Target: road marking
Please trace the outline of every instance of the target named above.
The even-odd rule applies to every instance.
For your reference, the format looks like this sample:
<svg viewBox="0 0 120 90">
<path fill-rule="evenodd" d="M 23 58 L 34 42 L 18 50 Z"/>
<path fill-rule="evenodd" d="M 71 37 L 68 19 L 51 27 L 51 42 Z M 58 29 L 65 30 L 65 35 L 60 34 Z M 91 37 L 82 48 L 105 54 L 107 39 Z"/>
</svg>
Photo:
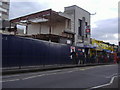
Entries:
<svg viewBox="0 0 120 90">
<path fill-rule="evenodd" d="M 89 90 L 98 88 L 106 86 L 111 85 L 116 77 L 119 77 L 117 76 L 113 76 L 111 79 L 111 81 L 109 83 L 97 86 L 90 88 Z"/>
<path fill-rule="evenodd" d="M 65 74 L 65 73 L 72 73 L 72 72 L 79 71 L 79 68 L 77 70 L 72 70 L 72 71 L 54 70 L 54 71 L 48 71 L 47 74 L 40 74 L 41 75 L 29 76 L 30 77 L 22 78 L 22 79 L 13 79 L 13 80 L 0 81 L 0 82 L 11 82 L 11 81 L 26 80 L 28 79 L 36 78 L 37 77 L 47 76 L 47 75 L 55 75 L 55 74 Z M 21 76 L 21 75 L 4 76 L 7 78 L 7 77 Z M 89 69 L 94 67 L 90 67 L 85 69 L 80 69 L 80 70 L 86 70 L 86 69 Z M 37 73 L 31 73 L 31 74 L 37 74 Z M 55 73 L 50 73 L 50 72 L 55 72 Z M 60 72 L 60 71 L 63 71 L 63 72 Z M 57 71 L 58 73 L 56 73 Z M 59 72 L 60 72 L 60 73 Z"/>
<path fill-rule="evenodd" d="M 1 81 L 0 82 L 8 82 L 17 81 L 21 79 L 15 79 L 11 80 Z"/>
<path fill-rule="evenodd" d="M 63 70 L 54 70 L 52 71 L 46 71 L 49 72 L 59 72 Z"/>
<path fill-rule="evenodd" d="M 14 77 L 17 76 L 15 77 L 19 76 L 18 77 L 22 75 L 11 75 L 9 76 L 2 76 L 2 78 L 7 78 Z M 84 68 L 80 68 L 80 71 L 81 70 L 85 70 L 94 68 L 96 67 L 82 67 Z M 48 71 L 44 73 L 58 72 L 63 71 L 65 70 L 54 70 L 52 71 Z M 30 75 L 39 74 L 39 72 L 37 73 L 29 73 Z M 104 65 L 107 66 L 114 66 L 112 65 Z M 95 66 L 98 67 L 102 67 L 100 66 Z M 75 69 L 79 69 L 79 68 L 75 68 Z M 24 75 L 26 75 L 25 73 Z M 66 72 L 67 71 L 65 71 L 65 72 Z M 27 75 L 28 75 L 28 74 L 27 73 Z"/>
<path fill-rule="evenodd" d="M 6 80 L 6 81 L 2 81 L 2 82 L 16 81 L 16 80 L 27 80 L 27 79 L 32 79 L 32 78 L 41 77 L 41 76 L 47 76 L 47 75 L 55 75 L 55 74 L 65 74 L 65 73 L 72 73 L 72 72 L 79 71 L 79 68 L 77 70 L 72 70 L 72 71 L 54 70 L 54 71 L 49 71 L 46 74 L 34 75 L 34 74 L 39 74 L 39 73 L 30 73 L 35 76 L 29 76 L 30 77 L 22 78 L 22 79 Z M 86 69 L 94 68 L 94 67 L 89 67 L 89 68 L 86 68 L 84 69 L 84 68 L 80 69 L 80 70 L 86 70 Z M 5 76 L 5 77 L 14 77 L 14 76 L 20 76 L 20 75 Z M 55 72 L 55 73 L 50 73 L 50 72 Z M 63 71 L 63 72 L 60 72 L 60 71 Z M 58 73 L 56 73 L 57 71 Z M 59 72 L 60 72 L 60 73 Z"/>
<path fill-rule="evenodd" d="M 20 80 L 25 80 L 34 78 L 44 76 L 50 75 L 61 74 L 61 73 L 50 73 L 48 74 L 42 74 L 34 76 L 32 76 L 20 79 L 15 79 L 11 80 L 1 81 L 0 82 L 7 82 Z M 64 72 L 64 73 L 62 71 L 62 74 L 66 73 L 68 72 Z M 68 71 L 69 73 L 74 71 Z M 57 71 L 61 71 L 62 70 L 55 70 Z M 16 74 L 16 76 L 17 76 L 17 75 Z M 19 75 L 18 74 L 18 76 L 19 76 Z M 8 75 L 8 77 L 9 77 L 9 76 Z"/>
<path fill-rule="evenodd" d="M 44 74 L 47 75 L 53 75 L 58 73 L 51 73 L 49 74 Z"/>
<path fill-rule="evenodd" d="M 78 68 L 81 70 L 86 70 L 91 69 L 96 67 L 86 67 L 84 68 Z"/>
<path fill-rule="evenodd" d="M 87 70 L 85 69 L 79 69 L 83 71 L 83 70 Z"/>
<path fill-rule="evenodd" d="M 45 76 L 45 74 L 40 74 L 42 75 L 32 76 L 25 78 L 21 79 L 24 80 L 35 78 L 38 77 Z"/>
<path fill-rule="evenodd" d="M 71 73 L 75 71 L 73 71 L 68 71 L 65 73 Z"/>
<path fill-rule="evenodd" d="M 52 73 L 48 74 L 43 74 L 34 76 L 26 77 L 28 78 L 24 78 L 21 80 L 25 80 L 34 78 L 44 76 L 57 74 L 58 73 Z"/>
<path fill-rule="evenodd" d="M 110 78 L 114 76 L 118 75 L 118 73 L 115 73 L 111 75 L 106 77 L 106 78 Z"/>
<path fill-rule="evenodd" d="M 62 74 L 76 72 L 74 71 L 85 70 L 94 68 L 96 67 L 85 67 L 83 68 L 74 68 L 77 70 L 68 71 L 60 70 L 48 71 L 47 74 L 46 74 L 32 73 L 33 74 L 38 74 L 40 75 L 25 77 L 27 78 L 18 79 L 8 80 L 4 81 L 0 81 L 1 82 L 7 82 L 11 81 L 24 80 L 30 79 L 43 76 L 48 75 Z M 8 77 L 19 76 L 21 75 L 13 75 L 11 76 L 5 76 Z M 51 72 L 56 72 L 54 73 L 49 73 Z M 99 67 L 101 66 L 96 66 Z M 109 64 L 109 66 L 110 66 L 110 65 Z M 68 70 L 69 70 L 69 69 L 68 68 Z M 60 72 L 61 71 L 63 72 Z M 46 72 L 45 71 L 45 73 L 46 73 Z M 56 73 L 57 72 L 59 73 Z M 107 76 L 107 78 L 108 78 L 108 77 Z M 109 78 L 110 78 L 110 77 L 109 76 Z"/>
<path fill-rule="evenodd" d="M 111 64 L 113 65 L 103 65 L 106 66 L 116 66 L 116 64 Z"/>
</svg>

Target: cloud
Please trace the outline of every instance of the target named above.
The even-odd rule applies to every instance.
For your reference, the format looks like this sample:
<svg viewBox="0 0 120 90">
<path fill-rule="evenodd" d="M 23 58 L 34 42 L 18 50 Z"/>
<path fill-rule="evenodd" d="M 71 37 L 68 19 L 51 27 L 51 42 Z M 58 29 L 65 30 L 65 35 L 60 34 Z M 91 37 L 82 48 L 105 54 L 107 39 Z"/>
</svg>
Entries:
<svg viewBox="0 0 120 90">
<path fill-rule="evenodd" d="M 15 5 L 19 8 L 17 9 L 18 11 L 22 9 L 22 10 L 27 7 L 31 7 L 30 9 L 31 9 L 31 12 L 33 12 L 33 10 L 36 11 L 35 9 L 32 9 L 32 7 L 35 8 L 34 7 L 38 10 L 39 7 L 39 11 L 44 8 L 44 9 L 49 8 L 51 8 L 56 11 L 64 11 L 64 7 L 72 5 L 77 5 L 82 8 L 83 8 L 91 13 L 97 12 L 97 15 L 96 13 L 95 17 L 96 18 L 92 17 L 92 22 L 99 20 L 97 19 L 102 19 L 117 17 L 118 13 L 117 15 L 118 11 L 118 0 L 108 0 L 110 1 L 104 0 L 84 0 L 86 1 L 82 0 L 24 0 L 26 1 L 22 0 L 11 0 L 11 2 L 15 2 L 15 4 L 13 4 L 10 6 Z M 20 3 L 22 2 L 27 2 L 28 4 L 25 3 L 24 7 L 20 7 L 23 6 L 24 3 Z M 31 5 L 30 3 L 32 3 L 32 6 Z M 28 11 L 26 13 L 30 10 L 27 9 Z M 14 10 L 13 7 L 12 9 Z"/>
<path fill-rule="evenodd" d="M 108 42 L 118 44 L 118 19 L 116 18 L 111 18 L 113 19 L 108 19 L 95 22 L 96 23 L 96 27 L 94 28 L 92 28 L 92 33 L 91 31 L 92 35 L 92 38 L 99 39 L 97 40 L 110 41 Z"/>
<path fill-rule="evenodd" d="M 10 19 L 22 16 L 30 14 L 36 12 L 40 11 L 48 7 L 44 5 L 39 3 L 33 2 L 11 2 L 10 5 L 10 13 L 9 17 Z"/>
</svg>

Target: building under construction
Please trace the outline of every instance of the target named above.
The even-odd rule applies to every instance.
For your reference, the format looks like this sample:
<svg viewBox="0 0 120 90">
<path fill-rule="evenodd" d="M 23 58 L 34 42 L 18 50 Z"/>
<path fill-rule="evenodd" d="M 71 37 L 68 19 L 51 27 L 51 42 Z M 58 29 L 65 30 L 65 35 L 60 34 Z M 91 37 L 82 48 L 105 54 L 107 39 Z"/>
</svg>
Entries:
<svg viewBox="0 0 120 90">
<path fill-rule="evenodd" d="M 10 22 L 15 24 L 18 25 L 22 25 L 26 27 L 24 36 L 35 38 L 43 40 L 45 40 L 60 43 L 68 44 L 77 46 L 84 47 L 85 45 L 88 46 L 90 45 L 90 13 L 87 11 L 75 5 L 67 7 L 66 6 L 64 12 L 58 12 L 54 11 L 51 9 L 46 10 L 35 13 L 20 17 L 10 20 Z M 17 33 L 17 28 L 14 31 L 16 35 Z"/>
</svg>

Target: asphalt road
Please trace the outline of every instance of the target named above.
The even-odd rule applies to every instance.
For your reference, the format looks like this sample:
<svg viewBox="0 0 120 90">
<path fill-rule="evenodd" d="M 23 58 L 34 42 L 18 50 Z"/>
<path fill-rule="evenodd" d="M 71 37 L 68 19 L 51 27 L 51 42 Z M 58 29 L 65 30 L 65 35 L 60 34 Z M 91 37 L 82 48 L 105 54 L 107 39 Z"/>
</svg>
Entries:
<svg viewBox="0 0 120 90">
<path fill-rule="evenodd" d="M 117 78 L 118 78 L 118 66 L 117 64 L 114 64 L 110 65 L 102 65 L 98 66 L 80 67 L 75 68 L 63 69 L 47 71 L 32 73 L 19 74 L 13 75 L 3 76 L 2 79 L 2 88 L 85 88 L 87 89 L 102 88 L 100 87 L 105 88 L 103 87 L 109 88 L 108 86 L 113 84 L 110 82 L 114 82 L 114 79 Z M 118 81 L 117 79 L 116 83 L 113 88 L 118 88 Z M 112 88 L 111 86 L 110 88 Z"/>
</svg>

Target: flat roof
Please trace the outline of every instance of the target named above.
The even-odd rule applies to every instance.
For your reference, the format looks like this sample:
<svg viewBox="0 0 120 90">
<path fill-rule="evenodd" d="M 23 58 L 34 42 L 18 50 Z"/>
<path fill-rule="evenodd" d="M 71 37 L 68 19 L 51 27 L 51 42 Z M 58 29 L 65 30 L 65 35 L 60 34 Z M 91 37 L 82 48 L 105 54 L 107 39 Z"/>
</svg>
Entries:
<svg viewBox="0 0 120 90">
<path fill-rule="evenodd" d="M 76 5 L 71 5 L 73 6 L 68 6 L 63 8 L 75 7 L 79 8 L 88 13 L 91 14 L 91 13 L 84 9 Z"/>
<path fill-rule="evenodd" d="M 55 11 L 51 10 L 53 9 L 49 9 L 47 10 L 42 11 L 35 13 L 34 13 L 27 15 L 23 16 L 13 19 L 12 19 L 9 21 L 15 23 L 16 22 L 20 22 L 22 20 L 28 20 L 32 19 L 41 18 L 50 19 L 51 14 L 53 17 L 51 18 L 55 18 L 56 15 L 56 17 L 60 17 L 68 19 L 70 19 L 63 16 L 59 15 L 59 13 Z"/>
</svg>

